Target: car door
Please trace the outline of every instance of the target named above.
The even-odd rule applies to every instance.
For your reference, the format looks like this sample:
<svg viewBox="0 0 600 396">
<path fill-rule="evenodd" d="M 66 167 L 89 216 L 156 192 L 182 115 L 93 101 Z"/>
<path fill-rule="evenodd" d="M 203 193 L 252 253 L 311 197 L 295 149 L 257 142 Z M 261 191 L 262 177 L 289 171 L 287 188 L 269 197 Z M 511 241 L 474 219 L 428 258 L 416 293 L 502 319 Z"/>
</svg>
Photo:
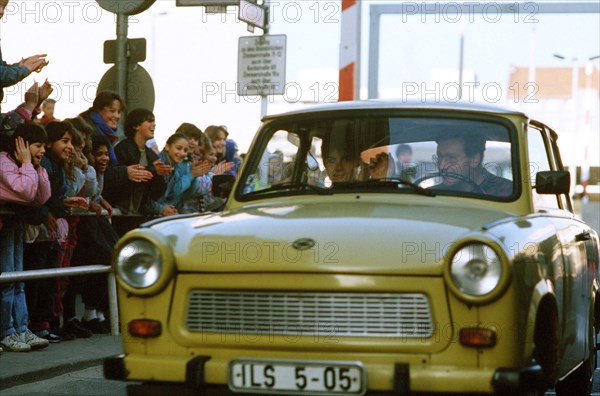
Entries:
<svg viewBox="0 0 600 396">
<path fill-rule="evenodd" d="M 547 246 L 544 255 L 561 269 L 552 272 L 556 275 L 555 285 L 561 320 L 561 353 L 562 357 L 561 374 L 565 374 L 585 358 L 589 342 L 590 306 L 591 278 L 588 270 L 585 240 L 590 231 L 589 227 L 575 217 L 568 194 L 539 194 L 532 188 L 534 209 L 539 215 L 548 219 L 555 229 L 558 243 L 556 246 Z M 530 166 L 538 171 L 549 170 L 563 170 L 556 142 L 557 135 L 547 127 L 538 123 L 531 123 L 528 129 L 528 147 L 530 158 Z"/>
</svg>

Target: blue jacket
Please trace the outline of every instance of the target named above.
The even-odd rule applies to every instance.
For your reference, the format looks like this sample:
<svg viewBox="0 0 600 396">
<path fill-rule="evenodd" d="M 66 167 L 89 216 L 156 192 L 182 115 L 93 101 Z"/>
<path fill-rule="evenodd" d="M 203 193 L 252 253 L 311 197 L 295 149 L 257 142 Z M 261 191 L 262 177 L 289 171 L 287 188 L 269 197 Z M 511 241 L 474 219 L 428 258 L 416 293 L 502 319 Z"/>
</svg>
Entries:
<svg viewBox="0 0 600 396">
<path fill-rule="evenodd" d="M 0 49 L 0 103 L 2 100 L 4 95 L 3 88 L 11 86 L 17 83 L 22 80 L 29 75 L 29 69 L 24 66 L 19 66 L 18 64 L 12 65 L 7 64 L 3 59 L 2 54 L 1 47 Z"/>
<path fill-rule="evenodd" d="M 181 202 L 184 192 L 191 186 L 193 179 L 189 166 L 183 162 L 175 165 L 172 165 L 174 168 L 172 173 L 165 176 L 166 185 L 166 189 L 163 195 L 158 199 L 151 201 L 152 210 L 153 214 L 161 214 L 162 210 L 165 205 L 172 205 L 177 208 L 181 206 Z M 164 150 L 160 152 L 159 157 L 165 164 L 171 165 L 168 155 Z"/>
</svg>

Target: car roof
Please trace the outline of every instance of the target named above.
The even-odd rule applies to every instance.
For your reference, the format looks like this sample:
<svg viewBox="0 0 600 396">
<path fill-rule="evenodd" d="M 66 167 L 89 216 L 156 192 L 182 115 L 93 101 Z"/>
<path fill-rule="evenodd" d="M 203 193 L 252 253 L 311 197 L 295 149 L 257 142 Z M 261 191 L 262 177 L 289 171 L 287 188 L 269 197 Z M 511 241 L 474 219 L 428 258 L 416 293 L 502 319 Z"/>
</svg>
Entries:
<svg viewBox="0 0 600 396">
<path fill-rule="evenodd" d="M 370 100 L 349 101 L 337 102 L 308 106 L 304 108 L 283 113 L 265 116 L 262 120 L 268 120 L 274 118 L 307 114 L 350 110 L 354 111 L 361 110 L 392 110 L 396 109 L 407 110 L 441 110 L 473 112 L 508 115 L 516 115 L 527 116 L 522 112 L 509 108 L 482 102 L 469 102 L 465 101 L 449 102 L 428 102 L 413 100 L 415 101 L 396 99 L 368 99 Z"/>
</svg>

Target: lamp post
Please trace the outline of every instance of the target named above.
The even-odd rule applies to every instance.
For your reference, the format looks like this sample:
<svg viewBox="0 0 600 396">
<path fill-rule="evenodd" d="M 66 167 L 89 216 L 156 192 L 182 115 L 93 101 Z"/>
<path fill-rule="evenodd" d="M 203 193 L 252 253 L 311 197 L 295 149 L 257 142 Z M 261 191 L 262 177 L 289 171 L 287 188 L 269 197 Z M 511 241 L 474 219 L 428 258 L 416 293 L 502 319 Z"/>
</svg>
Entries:
<svg viewBox="0 0 600 396">
<path fill-rule="evenodd" d="M 583 153 L 581 163 L 580 181 L 583 188 L 582 197 L 582 204 L 587 204 L 589 199 L 587 192 L 587 185 L 589 180 L 590 166 L 588 156 L 588 136 L 584 136 L 591 132 L 591 128 L 590 124 L 591 118 L 591 102 L 590 93 L 592 81 L 591 80 L 593 70 L 592 61 L 596 59 L 600 58 L 600 54 L 586 59 L 584 67 L 585 75 L 585 86 L 584 84 L 585 94 L 583 112 L 579 112 L 580 106 L 579 73 L 581 66 L 580 58 L 572 58 L 572 94 L 575 110 L 575 121 L 573 124 L 575 128 L 575 133 L 580 134 L 579 127 L 579 122 L 580 114 L 584 115 L 583 139 L 578 139 L 574 135 L 572 140 L 573 148 L 570 168 L 571 180 L 571 191 L 575 192 L 576 180 L 577 155 L 575 155 L 578 141 L 583 140 Z M 566 59 L 565 55 L 553 54 L 554 57 L 562 60 Z"/>
<path fill-rule="evenodd" d="M 464 69 L 464 39 L 466 27 L 466 21 L 461 17 L 459 24 L 460 33 L 459 48 L 459 62 L 458 95 L 459 99 L 462 99 L 463 93 L 463 88 L 462 90 L 463 85 Z"/>
<path fill-rule="evenodd" d="M 157 17 L 162 16 L 168 15 L 168 12 L 164 11 L 156 13 L 154 13 L 152 15 L 152 65 L 151 69 L 152 73 L 151 72 L 152 77 L 155 77 L 156 67 L 156 62 L 155 64 L 156 58 L 156 46 L 157 48 L 156 42 L 157 38 L 156 31 L 156 23 Z"/>
</svg>

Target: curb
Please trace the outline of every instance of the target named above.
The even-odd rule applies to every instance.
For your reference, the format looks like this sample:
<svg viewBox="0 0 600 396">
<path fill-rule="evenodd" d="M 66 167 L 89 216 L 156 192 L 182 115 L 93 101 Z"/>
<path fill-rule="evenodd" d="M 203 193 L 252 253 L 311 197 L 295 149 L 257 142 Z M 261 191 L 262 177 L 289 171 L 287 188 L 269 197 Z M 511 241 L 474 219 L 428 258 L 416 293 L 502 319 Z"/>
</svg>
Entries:
<svg viewBox="0 0 600 396">
<path fill-rule="evenodd" d="M 13 387 L 45 380 L 75 371 L 81 370 L 98 365 L 101 365 L 105 358 L 96 358 L 90 360 L 67 363 L 34 371 L 18 374 L 5 378 L 0 378 L 0 391 L 6 390 Z"/>
</svg>

